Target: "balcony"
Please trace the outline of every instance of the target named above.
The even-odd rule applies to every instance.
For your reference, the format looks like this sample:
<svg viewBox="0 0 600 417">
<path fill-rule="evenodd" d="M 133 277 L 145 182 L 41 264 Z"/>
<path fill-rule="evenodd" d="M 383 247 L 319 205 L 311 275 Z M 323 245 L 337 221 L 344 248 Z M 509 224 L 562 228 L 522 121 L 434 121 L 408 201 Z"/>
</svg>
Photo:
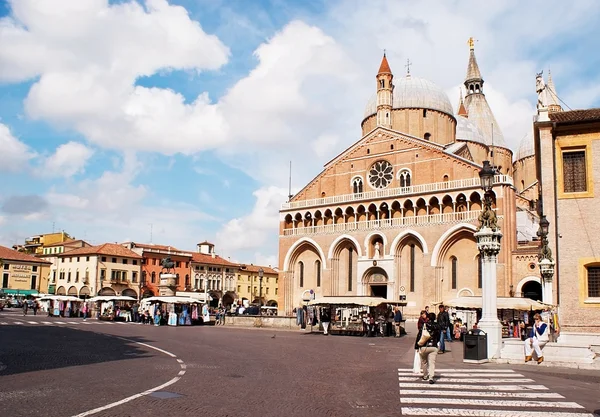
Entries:
<svg viewBox="0 0 600 417">
<path fill-rule="evenodd" d="M 328 197 L 284 203 L 280 206 L 282 211 L 307 207 L 324 206 L 341 203 L 368 201 L 384 198 L 434 193 L 440 191 L 448 191 L 461 190 L 473 188 L 481 189 L 480 177 L 472 178 L 442 182 L 410 186 L 406 187 L 390 188 L 365 192 L 361 193 L 340 195 Z M 494 180 L 496 185 L 502 184 L 507 185 L 513 185 L 512 177 L 505 175 L 496 175 Z"/>
<path fill-rule="evenodd" d="M 318 234 L 330 234 L 354 231 L 362 231 L 384 229 L 409 227 L 428 226 L 434 224 L 447 224 L 476 221 L 482 210 L 472 210 L 474 211 L 457 212 L 416 216 L 388 219 L 374 220 L 344 223 L 303 227 L 283 230 L 283 236 L 292 236 Z M 503 219 L 502 214 L 497 217 Z"/>
</svg>

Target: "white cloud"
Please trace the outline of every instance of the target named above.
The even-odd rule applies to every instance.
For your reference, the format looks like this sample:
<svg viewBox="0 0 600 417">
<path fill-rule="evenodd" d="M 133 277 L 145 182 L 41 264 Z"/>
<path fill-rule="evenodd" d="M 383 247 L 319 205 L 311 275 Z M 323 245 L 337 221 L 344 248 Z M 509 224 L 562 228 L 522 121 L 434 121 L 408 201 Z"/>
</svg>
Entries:
<svg viewBox="0 0 600 417">
<path fill-rule="evenodd" d="M 83 173 L 86 163 L 93 154 L 93 150 L 82 144 L 75 142 L 68 142 L 68 143 L 60 145 L 53 154 L 46 159 L 43 164 L 43 170 L 40 174 L 51 176 L 67 178 L 79 173 Z"/>
<path fill-rule="evenodd" d="M 284 189 L 271 186 L 267 186 L 256 190 L 253 194 L 257 200 L 252 210 L 248 215 L 230 220 L 223 227 L 216 235 L 216 243 L 220 253 L 229 254 L 238 253 L 243 250 L 255 249 L 263 247 L 268 251 L 272 250 L 273 244 L 277 241 L 279 222 L 279 215 L 278 211 L 281 204 L 287 199 L 287 193 Z M 274 256 L 272 252 L 265 254 L 262 252 L 257 251 L 256 256 L 265 259 L 269 256 Z"/>
<path fill-rule="evenodd" d="M 26 171 L 30 160 L 35 157 L 35 153 L 25 144 L 13 136 L 8 126 L 0 123 L 0 171 L 11 172 Z"/>
</svg>

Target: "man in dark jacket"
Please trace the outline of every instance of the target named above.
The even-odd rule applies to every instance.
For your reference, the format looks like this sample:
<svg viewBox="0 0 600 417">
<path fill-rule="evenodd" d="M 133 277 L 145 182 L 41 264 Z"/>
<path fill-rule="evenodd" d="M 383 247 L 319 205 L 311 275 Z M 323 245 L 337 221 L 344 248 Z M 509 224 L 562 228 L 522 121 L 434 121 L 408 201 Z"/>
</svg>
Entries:
<svg viewBox="0 0 600 417">
<path fill-rule="evenodd" d="M 437 321 L 440 327 L 441 334 L 440 337 L 440 354 L 443 354 L 445 351 L 445 342 L 444 342 L 447 329 L 450 325 L 450 321 L 449 316 L 447 311 L 445 311 L 444 305 L 439 305 L 439 312 L 437 316 Z"/>
<path fill-rule="evenodd" d="M 420 343 L 423 330 L 419 330 L 415 344 L 415 349 L 417 349 L 421 358 L 421 363 L 423 375 L 422 379 L 432 384 L 434 383 L 435 365 L 438 351 L 437 344 L 440 338 L 441 330 L 439 324 L 435 322 L 435 313 L 430 313 L 427 322 L 424 323 L 423 327 L 426 328 L 430 335 L 430 338 L 422 343 Z"/>
</svg>

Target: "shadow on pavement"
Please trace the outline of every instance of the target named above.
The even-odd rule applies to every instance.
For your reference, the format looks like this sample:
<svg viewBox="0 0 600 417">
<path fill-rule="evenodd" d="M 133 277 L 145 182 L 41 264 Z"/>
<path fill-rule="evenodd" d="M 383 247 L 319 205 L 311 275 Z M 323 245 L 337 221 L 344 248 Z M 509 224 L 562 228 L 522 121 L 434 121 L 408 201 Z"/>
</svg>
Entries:
<svg viewBox="0 0 600 417">
<path fill-rule="evenodd" d="M 113 336 L 89 331 L 81 331 L 67 327 L 48 326 L 44 327 L 8 326 L 1 326 L 0 331 L 0 377 L 7 375 L 36 371 L 94 364 L 106 362 L 127 360 L 150 357 L 147 351 L 131 343 Z M 147 343 L 145 339 L 132 336 L 131 340 Z"/>
</svg>

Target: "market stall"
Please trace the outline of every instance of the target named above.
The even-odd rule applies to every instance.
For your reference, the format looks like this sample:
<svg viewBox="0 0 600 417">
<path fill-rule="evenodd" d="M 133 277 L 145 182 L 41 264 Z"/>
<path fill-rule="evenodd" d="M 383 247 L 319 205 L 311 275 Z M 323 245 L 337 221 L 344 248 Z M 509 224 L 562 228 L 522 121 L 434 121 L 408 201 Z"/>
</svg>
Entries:
<svg viewBox="0 0 600 417">
<path fill-rule="evenodd" d="M 38 299 L 39 302 L 44 304 L 42 309 L 48 312 L 48 316 L 55 317 L 77 317 L 81 308 L 83 300 L 79 299 L 78 297 L 65 295 L 46 295 Z"/>
<path fill-rule="evenodd" d="M 306 313 L 311 325 L 319 322 L 325 308 L 331 316 L 331 322 L 329 332 L 333 334 L 348 335 L 391 335 L 393 322 L 393 308 L 397 306 L 402 307 L 407 303 L 402 301 L 387 300 L 381 297 L 363 296 L 324 296 L 308 302 Z"/>
<path fill-rule="evenodd" d="M 136 301 L 136 298 L 128 296 L 106 295 L 108 296 L 98 296 L 90 298 L 85 302 L 95 303 L 98 320 L 117 321 L 132 321 L 134 316 L 132 311 L 133 305 Z"/>
<path fill-rule="evenodd" d="M 534 312 L 538 312 L 542 313 L 547 322 L 551 322 L 551 311 L 555 306 L 527 298 L 515 297 L 497 297 L 498 318 L 503 325 L 502 333 L 502 337 L 506 338 L 511 337 L 522 337 L 523 334 L 527 334 Z M 445 300 L 441 303 L 435 304 L 442 304 L 456 310 L 457 316 L 462 316 L 461 319 L 465 324 L 465 328 L 472 328 L 476 321 L 482 307 L 482 297 L 472 296 L 467 296 Z M 465 315 L 463 312 L 471 313 Z"/>
<path fill-rule="evenodd" d="M 141 307 L 143 314 L 151 319 L 155 325 L 167 324 L 172 326 L 183 325 L 192 325 L 201 324 L 205 321 L 208 314 L 204 314 L 207 306 L 202 304 L 200 300 L 194 298 L 177 296 L 156 296 L 143 299 L 141 303 Z"/>
</svg>

